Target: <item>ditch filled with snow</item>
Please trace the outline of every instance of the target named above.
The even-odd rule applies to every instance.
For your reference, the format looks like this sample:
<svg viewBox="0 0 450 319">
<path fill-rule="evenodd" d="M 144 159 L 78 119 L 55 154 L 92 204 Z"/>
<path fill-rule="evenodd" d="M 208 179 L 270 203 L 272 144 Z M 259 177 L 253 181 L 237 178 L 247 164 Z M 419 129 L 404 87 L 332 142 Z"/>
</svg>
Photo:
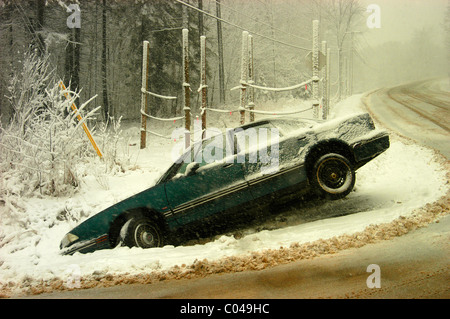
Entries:
<svg viewBox="0 0 450 319">
<path fill-rule="evenodd" d="M 86 163 L 79 190 L 71 197 L 51 197 L 36 195 L 32 197 L 8 196 L 0 200 L 0 296 L 6 297 L 47 292 L 59 289 L 78 289 L 138 282 L 145 283 L 161 280 L 198 277 L 213 273 L 261 269 L 278 264 L 335 252 L 338 250 L 361 246 L 374 241 L 389 239 L 431 222 L 449 212 L 448 164 L 433 151 L 391 134 L 391 148 L 359 170 L 354 191 L 344 199 L 334 202 L 317 200 L 300 205 L 294 204 L 262 224 L 182 246 L 166 246 L 161 248 L 147 249 L 121 247 L 84 254 L 77 253 L 72 256 L 60 256 L 59 243 L 63 236 L 79 223 L 103 209 L 153 185 L 172 161 L 171 151 L 177 141 L 149 136 L 147 149 L 139 151 L 139 124 L 123 129 L 122 151 L 129 159 L 129 166 L 108 176 L 99 172 L 100 163 Z M 338 117 L 362 111 L 360 104 L 361 95 L 355 95 L 333 107 L 332 117 Z M 237 121 L 237 114 L 210 115 L 209 122 L 228 125 L 233 115 Z M 310 103 L 289 100 L 280 111 L 306 109 Z M 164 130 L 170 134 L 171 127 L 160 127 L 155 123 L 151 130 Z M 274 109 L 274 105 L 267 105 L 266 110 Z M 301 115 L 310 118 L 310 112 Z"/>
</svg>

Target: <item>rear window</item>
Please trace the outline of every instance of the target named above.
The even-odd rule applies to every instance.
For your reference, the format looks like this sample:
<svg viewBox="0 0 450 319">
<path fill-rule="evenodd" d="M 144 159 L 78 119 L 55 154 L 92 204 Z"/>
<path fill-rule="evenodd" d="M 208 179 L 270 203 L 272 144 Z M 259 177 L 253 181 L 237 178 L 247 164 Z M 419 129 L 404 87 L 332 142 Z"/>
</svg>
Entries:
<svg viewBox="0 0 450 319">
<path fill-rule="evenodd" d="M 289 134 L 297 130 L 306 128 L 310 127 L 315 123 L 313 122 L 308 121 L 284 120 L 281 120 L 277 121 L 272 122 L 285 134 Z"/>
</svg>

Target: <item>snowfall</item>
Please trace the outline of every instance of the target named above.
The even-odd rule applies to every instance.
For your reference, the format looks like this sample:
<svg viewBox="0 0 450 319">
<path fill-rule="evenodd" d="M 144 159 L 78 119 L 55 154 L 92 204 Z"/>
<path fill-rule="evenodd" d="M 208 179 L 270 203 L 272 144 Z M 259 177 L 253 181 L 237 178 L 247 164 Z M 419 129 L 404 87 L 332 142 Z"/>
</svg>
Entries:
<svg viewBox="0 0 450 319">
<path fill-rule="evenodd" d="M 123 125 L 121 143 L 123 152 L 128 156 L 130 164 L 127 169 L 107 176 L 96 174 L 95 167 L 87 167 L 78 191 L 70 197 L 47 197 L 38 194 L 32 197 L 9 196 L 0 200 L 0 296 L 7 297 L 51 291 L 55 289 L 76 289 L 104 285 L 108 281 L 112 284 L 127 283 L 126 279 L 114 282 L 114 278 L 148 277 L 153 274 L 158 278 L 168 278 L 170 273 L 177 273 L 176 278 L 189 277 L 195 264 L 201 262 L 205 265 L 238 259 L 242 261 L 255 255 L 262 256 L 287 248 L 294 249 L 304 245 L 363 233 L 369 228 L 378 225 L 384 225 L 419 214 L 421 208 L 436 202 L 446 195 L 449 189 L 445 161 L 439 159 L 435 151 L 418 145 L 391 132 L 391 148 L 359 170 L 354 191 L 344 199 L 334 202 L 320 201 L 307 204 L 282 213 L 283 218 L 276 215 L 262 226 L 245 228 L 238 233 L 220 234 L 208 239 L 179 246 L 168 245 L 162 248 L 146 249 L 122 247 L 85 254 L 76 253 L 71 256 L 60 255 L 59 242 L 72 228 L 103 209 L 153 185 L 161 175 L 172 163 L 172 150 L 179 141 L 164 139 L 152 135 L 148 136 L 148 147 L 141 151 L 139 147 L 139 122 L 134 125 Z M 333 106 L 331 117 L 335 118 L 365 111 L 361 101 L 362 95 L 355 95 Z M 264 110 L 290 111 L 308 108 L 309 102 L 294 100 L 286 100 L 280 109 L 281 102 L 264 105 Z M 214 122 L 212 114 L 210 122 L 224 124 L 232 118 L 237 121 L 238 114 L 222 113 Z M 306 112 L 300 116 L 311 117 L 311 113 Z M 164 129 L 154 124 L 153 129 Z M 355 241 L 364 236 L 355 236 Z"/>
</svg>

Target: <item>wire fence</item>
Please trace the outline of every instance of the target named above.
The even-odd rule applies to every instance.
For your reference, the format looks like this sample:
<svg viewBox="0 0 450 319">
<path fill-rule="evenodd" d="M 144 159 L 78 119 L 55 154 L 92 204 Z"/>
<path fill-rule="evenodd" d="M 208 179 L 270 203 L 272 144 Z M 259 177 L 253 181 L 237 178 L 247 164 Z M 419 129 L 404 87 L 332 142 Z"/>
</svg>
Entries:
<svg viewBox="0 0 450 319">
<path fill-rule="evenodd" d="M 242 31 L 241 72 L 241 78 L 238 85 L 230 90 L 240 90 L 239 106 L 231 109 L 223 109 L 208 107 L 207 103 L 206 62 L 205 37 L 201 36 L 200 42 L 201 48 L 201 67 L 200 74 L 201 82 L 197 92 L 202 96 L 201 115 L 201 130 L 194 127 L 194 132 L 201 131 L 203 139 L 206 133 L 207 112 L 232 114 L 239 113 L 241 125 L 245 124 L 247 111 L 250 116 L 250 122 L 255 121 L 255 113 L 267 116 L 286 116 L 304 113 L 312 110 L 313 118 L 318 118 L 320 108 L 323 112 L 322 116 L 325 120 L 328 115 L 329 101 L 329 76 L 327 72 L 329 61 L 329 51 L 326 46 L 326 42 L 322 40 L 322 52 L 319 51 L 319 42 L 318 33 L 319 23 L 316 19 L 313 23 L 313 42 L 311 58 L 312 73 L 311 78 L 300 83 L 285 87 L 269 87 L 256 84 L 254 79 L 253 38 L 248 31 Z M 151 96 L 162 99 L 169 100 L 177 99 L 177 97 L 157 94 L 148 90 L 148 81 L 147 77 L 149 58 L 149 42 L 144 40 L 142 88 L 141 116 L 142 120 L 141 133 L 141 148 L 145 148 L 146 133 L 171 140 L 172 136 L 168 136 L 146 129 L 146 119 L 151 119 L 166 122 L 175 122 L 184 120 L 185 147 L 189 147 L 191 140 L 191 117 L 190 98 L 191 90 L 189 80 L 189 62 L 188 29 L 182 29 L 183 39 L 183 89 L 184 115 L 168 118 L 162 118 L 150 115 L 147 109 L 147 97 Z M 285 92 L 297 90 L 304 87 L 307 92 L 309 84 L 313 94 L 311 107 L 291 111 L 269 110 L 255 110 L 255 97 L 254 90 L 273 92 Z M 319 82 L 322 82 L 322 97 L 319 97 Z M 324 69 L 321 76 L 320 69 Z"/>
</svg>

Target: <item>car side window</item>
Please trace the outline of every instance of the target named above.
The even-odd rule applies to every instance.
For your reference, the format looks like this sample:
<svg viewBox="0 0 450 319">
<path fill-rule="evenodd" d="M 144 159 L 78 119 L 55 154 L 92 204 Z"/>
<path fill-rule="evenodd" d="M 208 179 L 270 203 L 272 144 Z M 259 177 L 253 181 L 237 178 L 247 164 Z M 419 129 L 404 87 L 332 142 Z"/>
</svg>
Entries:
<svg viewBox="0 0 450 319">
<path fill-rule="evenodd" d="M 178 169 L 174 177 L 185 176 L 187 171 L 190 164 L 195 163 L 199 164 L 198 168 L 201 168 L 213 163 L 223 161 L 227 155 L 226 148 L 224 148 L 224 135 L 218 135 L 210 138 L 202 142 L 201 146 L 200 148 L 198 144 L 193 147 L 191 151 L 191 157 L 185 159 Z"/>
<path fill-rule="evenodd" d="M 249 153 L 251 154 L 257 152 L 259 148 L 265 147 L 270 148 L 271 144 L 278 141 L 281 134 L 277 128 L 271 123 L 267 122 L 257 126 L 251 127 L 244 129 L 237 129 L 235 133 L 236 137 L 237 145 L 237 153 Z"/>
<path fill-rule="evenodd" d="M 178 178 L 186 175 L 187 172 L 190 172 L 189 165 L 194 162 L 199 163 L 197 169 L 207 168 L 209 164 L 224 162 L 235 161 L 234 154 L 241 154 L 237 161 L 243 161 L 242 157 L 246 152 L 250 155 L 248 159 L 251 163 L 256 163 L 258 155 L 263 161 L 267 158 L 261 158 L 261 156 L 270 156 L 272 143 L 277 143 L 281 134 L 276 126 L 269 122 L 265 122 L 254 126 L 248 126 L 243 128 L 231 129 L 222 134 L 215 135 L 205 140 L 200 144 L 194 144 L 190 153 L 181 164 L 172 178 Z"/>
</svg>

